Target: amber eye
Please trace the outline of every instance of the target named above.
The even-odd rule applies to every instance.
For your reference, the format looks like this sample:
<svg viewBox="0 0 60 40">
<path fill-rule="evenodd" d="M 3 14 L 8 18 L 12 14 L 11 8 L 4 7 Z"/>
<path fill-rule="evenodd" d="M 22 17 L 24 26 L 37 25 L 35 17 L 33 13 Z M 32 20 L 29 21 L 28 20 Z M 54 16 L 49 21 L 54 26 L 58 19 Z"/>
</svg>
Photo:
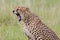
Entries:
<svg viewBox="0 0 60 40">
<path fill-rule="evenodd" d="M 15 10 L 18 11 L 20 9 Z"/>
</svg>

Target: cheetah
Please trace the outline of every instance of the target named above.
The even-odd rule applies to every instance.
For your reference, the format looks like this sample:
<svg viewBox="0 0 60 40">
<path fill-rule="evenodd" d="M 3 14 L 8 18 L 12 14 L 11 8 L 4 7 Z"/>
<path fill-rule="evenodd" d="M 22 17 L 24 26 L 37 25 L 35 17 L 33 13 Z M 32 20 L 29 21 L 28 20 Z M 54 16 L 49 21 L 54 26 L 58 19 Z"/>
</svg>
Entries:
<svg viewBox="0 0 60 40">
<path fill-rule="evenodd" d="M 55 35 L 55 31 L 54 33 L 50 28 L 46 27 L 48 26 L 46 25 L 40 20 L 38 16 L 34 15 L 29 9 L 30 8 L 24 7 L 18 7 L 12 11 L 14 12 L 12 13 L 16 14 L 19 21 L 20 22 L 22 20 L 24 22 L 23 31 L 26 35 L 28 38 L 28 40 L 60 40 L 56 34 Z"/>
</svg>

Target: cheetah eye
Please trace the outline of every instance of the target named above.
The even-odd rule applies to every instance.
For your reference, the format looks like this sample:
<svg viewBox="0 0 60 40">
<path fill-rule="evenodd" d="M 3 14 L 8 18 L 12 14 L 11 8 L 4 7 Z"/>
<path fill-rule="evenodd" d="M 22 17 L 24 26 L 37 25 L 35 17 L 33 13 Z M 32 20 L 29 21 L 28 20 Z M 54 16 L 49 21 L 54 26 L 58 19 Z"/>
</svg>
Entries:
<svg viewBox="0 0 60 40">
<path fill-rule="evenodd" d="M 18 11 L 20 9 L 15 10 Z"/>
</svg>

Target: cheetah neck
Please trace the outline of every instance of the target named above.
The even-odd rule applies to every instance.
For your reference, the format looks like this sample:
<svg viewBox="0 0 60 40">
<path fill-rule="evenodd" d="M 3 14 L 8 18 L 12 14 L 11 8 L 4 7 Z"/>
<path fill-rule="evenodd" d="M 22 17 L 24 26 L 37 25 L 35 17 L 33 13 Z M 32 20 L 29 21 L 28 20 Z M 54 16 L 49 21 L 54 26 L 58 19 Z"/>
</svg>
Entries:
<svg viewBox="0 0 60 40">
<path fill-rule="evenodd" d="M 24 12 L 23 14 L 24 18 L 23 16 L 23 22 L 25 23 L 29 22 L 29 21 L 32 16 L 31 17 L 32 13 L 30 12 Z"/>
<path fill-rule="evenodd" d="M 37 16 L 30 12 L 25 12 L 24 15 L 24 20 L 23 21 L 26 25 L 31 24 L 32 24 L 32 22 L 35 24 L 37 24 L 42 21 L 37 17 Z"/>
</svg>

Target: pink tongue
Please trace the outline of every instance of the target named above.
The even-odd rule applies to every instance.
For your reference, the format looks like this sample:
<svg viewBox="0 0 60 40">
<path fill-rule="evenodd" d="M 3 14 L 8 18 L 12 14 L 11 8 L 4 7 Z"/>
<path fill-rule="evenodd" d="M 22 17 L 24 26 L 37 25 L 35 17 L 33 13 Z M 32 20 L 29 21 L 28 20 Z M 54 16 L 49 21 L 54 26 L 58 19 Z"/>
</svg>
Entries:
<svg viewBox="0 0 60 40">
<path fill-rule="evenodd" d="M 19 21 L 21 21 L 21 17 L 19 16 L 17 16 Z"/>
</svg>

